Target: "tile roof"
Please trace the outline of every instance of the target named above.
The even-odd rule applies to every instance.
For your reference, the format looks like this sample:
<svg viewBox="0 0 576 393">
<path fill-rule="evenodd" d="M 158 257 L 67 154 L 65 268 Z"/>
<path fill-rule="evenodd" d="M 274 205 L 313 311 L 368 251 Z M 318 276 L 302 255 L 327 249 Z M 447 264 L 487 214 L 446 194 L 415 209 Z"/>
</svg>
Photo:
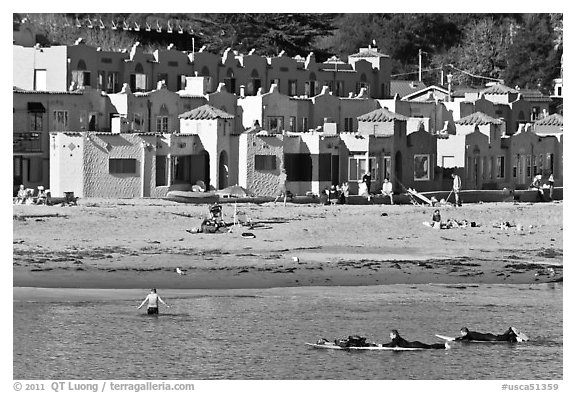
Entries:
<svg viewBox="0 0 576 393">
<path fill-rule="evenodd" d="M 191 120 L 191 119 L 202 120 L 222 118 L 223 119 L 232 119 L 235 117 L 228 113 L 207 104 L 199 107 L 192 110 L 179 115 L 179 118 Z"/>
<path fill-rule="evenodd" d="M 548 126 L 563 126 L 563 116 L 559 114 L 553 114 L 539 120 L 534 123 L 535 125 Z"/>
<path fill-rule="evenodd" d="M 25 90 L 14 86 L 13 89 L 13 93 L 26 94 L 39 94 L 60 95 L 83 95 L 83 90 L 67 91 L 55 91 L 33 90 Z"/>
<path fill-rule="evenodd" d="M 380 53 L 376 50 L 375 49 L 361 48 L 358 53 L 353 54 L 348 56 L 350 57 L 355 58 L 378 57 L 388 57 L 390 56 Z"/>
<path fill-rule="evenodd" d="M 483 94 L 507 94 L 511 93 L 513 94 L 518 93 L 518 91 L 502 84 L 496 84 L 483 90 L 482 91 Z"/>
<path fill-rule="evenodd" d="M 501 120 L 493 118 L 484 113 L 480 112 L 476 112 L 472 114 L 460 119 L 455 121 L 456 124 L 463 125 L 482 125 L 491 124 L 498 125 L 503 124 Z"/>
<path fill-rule="evenodd" d="M 385 108 L 380 108 L 373 111 L 358 117 L 357 116 L 358 121 L 377 122 L 400 121 L 407 121 L 408 119 L 407 117 L 396 113 L 389 110 Z"/>
<path fill-rule="evenodd" d="M 421 90 L 427 87 L 423 82 L 419 81 L 397 80 L 390 80 L 390 94 L 393 98 L 397 94 L 402 98 L 413 93 Z"/>
</svg>

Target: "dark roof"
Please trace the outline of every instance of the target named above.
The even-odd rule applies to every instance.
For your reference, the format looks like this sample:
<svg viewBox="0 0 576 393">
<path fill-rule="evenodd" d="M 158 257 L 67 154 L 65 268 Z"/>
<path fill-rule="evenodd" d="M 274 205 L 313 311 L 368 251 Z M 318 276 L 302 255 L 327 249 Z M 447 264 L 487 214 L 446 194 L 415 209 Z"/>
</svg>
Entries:
<svg viewBox="0 0 576 393">
<path fill-rule="evenodd" d="M 455 87 L 452 93 L 453 98 L 454 97 L 464 97 L 466 92 L 467 93 L 479 92 L 482 90 L 477 88 L 464 86 L 457 86 L 459 87 Z"/>
<path fill-rule="evenodd" d="M 413 93 L 421 90 L 427 87 L 423 82 L 419 81 L 397 80 L 390 80 L 390 94 L 393 98 L 397 94 L 402 98 Z"/>
<path fill-rule="evenodd" d="M 385 108 L 380 108 L 373 111 L 358 117 L 357 118 L 358 121 L 375 122 L 383 122 L 396 121 L 394 120 L 401 121 L 407 121 L 408 119 L 407 117 L 396 113 L 389 110 Z"/>
<path fill-rule="evenodd" d="M 207 104 L 199 107 L 192 110 L 179 115 L 179 118 L 191 120 L 192 119 L 198 119 L 202 120 L 222 118 L 223 119 L 232 119 L 235 117 L 230 114 Z"/>
<path fill-rule="evenodd" d="M 495 119 L 482 112 L 476 112 L 472 114 L 460 119 L 455 121 L 456 124 L 463 125 L 482 125 L 491 124 L 498 125 L 502 124 L 502 121 L 498 119 Z"/>
<path fill-rule="evenodd" d="M 553 114 L 539 120 L 534 123 L 535 125 L 546 126 L 563 126 L 563 116 L 559 114 Z"/>
</svg>

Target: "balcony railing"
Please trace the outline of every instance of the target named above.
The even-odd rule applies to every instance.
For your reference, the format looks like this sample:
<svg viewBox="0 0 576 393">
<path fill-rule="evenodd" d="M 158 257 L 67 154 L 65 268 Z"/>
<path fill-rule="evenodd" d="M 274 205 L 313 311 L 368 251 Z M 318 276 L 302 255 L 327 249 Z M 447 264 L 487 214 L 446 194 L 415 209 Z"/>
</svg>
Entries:
<svg viewBox="0 0 576 393">
<path fill-rule="evenodd" d="M 13 153 L 33 153 L 42 152 L 41 134 L 37 132 L 21 132 L 19 133 L 13 133 Z"/>
</svg>

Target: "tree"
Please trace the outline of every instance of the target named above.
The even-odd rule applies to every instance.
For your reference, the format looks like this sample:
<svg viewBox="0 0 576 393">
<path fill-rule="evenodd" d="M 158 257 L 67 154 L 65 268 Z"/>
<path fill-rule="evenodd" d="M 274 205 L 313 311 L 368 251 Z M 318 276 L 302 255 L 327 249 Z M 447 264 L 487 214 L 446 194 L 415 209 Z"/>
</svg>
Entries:
<svg viewBox="0 0 576 393">
<path fill-rule="evenodd" d="M 553 79 L 560 76 L 560 61 L 562 54 L 562 45 L 556 45 L 559 35 L 557 31 L 555 33 L 550 14 L 530 14 L 525 17 L 524 24 L 519 28 L 513 38 L 508 55 L 508 61 L 505 74 L 506 83 L 512 86 L 518 86 L 522 88 L 536 88 L 546 93 L 552 91 Z"/>
<path fill-rule="evenodd" d="M 464 37 L 461 44 L 451 49 L 448 53 L 435 57 L 435 64 L 453 64 L 456 68 L 451 70 L 455 84 L 470 85 L 482 85 L 491 80 L 502 79 L 507 65 L 506 61 L 508 48 L 510 44 L 510 32 L 513 22 L 509 20 L 501 20 L 496 23 L 492 17 L 487 17 L 482 19 L 469 21 L 464 30 Z"/>
</svg>

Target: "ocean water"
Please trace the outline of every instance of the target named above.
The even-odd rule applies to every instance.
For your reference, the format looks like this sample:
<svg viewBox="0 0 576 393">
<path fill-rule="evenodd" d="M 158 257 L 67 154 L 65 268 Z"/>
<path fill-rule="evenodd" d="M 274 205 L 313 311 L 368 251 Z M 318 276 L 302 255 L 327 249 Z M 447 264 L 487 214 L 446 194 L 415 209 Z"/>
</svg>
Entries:
<svg viewBox="0 0 576 393">
<path fill-rule="evenodd" d="M 77 290 L 46 290 L 46 295 L 32 299 L 15 290 L 13 309 L 13 379 L 166 379 L 206 380 L 211 379 L 298 380 L 361 379 L 365 380 L 480 379 L 523 379 L 546 380 L 563 378 L 562 283 L 533 285 L 482 285 L 460 286 L 430 285 L 397 285 L 354 287 L 310 287 L 243 290 L 159 290 L 160 296 L 173 307 L 162 308 L 159 316 L 146 316 L 144 309 L 135 310 L 148 291 L 122 290 L 93 290 L 87 294 Z M 378 351 L 335 351 L 314 349 L 303 344 L 323 337 L 329 339 L 356 334 L 365 336 L 371 341 L 387 343 L 389 330 L 396 328 L 405 339 L 427 342 L 441 342 L 434 334 L 456 336 L 463 325 L 478 331 L 500 333 L 513 325 L 530 337 L 530 342 L 513 344 L 501 343 L 453 344 L 451 349 L 400 352 Z"/>
</svg>

